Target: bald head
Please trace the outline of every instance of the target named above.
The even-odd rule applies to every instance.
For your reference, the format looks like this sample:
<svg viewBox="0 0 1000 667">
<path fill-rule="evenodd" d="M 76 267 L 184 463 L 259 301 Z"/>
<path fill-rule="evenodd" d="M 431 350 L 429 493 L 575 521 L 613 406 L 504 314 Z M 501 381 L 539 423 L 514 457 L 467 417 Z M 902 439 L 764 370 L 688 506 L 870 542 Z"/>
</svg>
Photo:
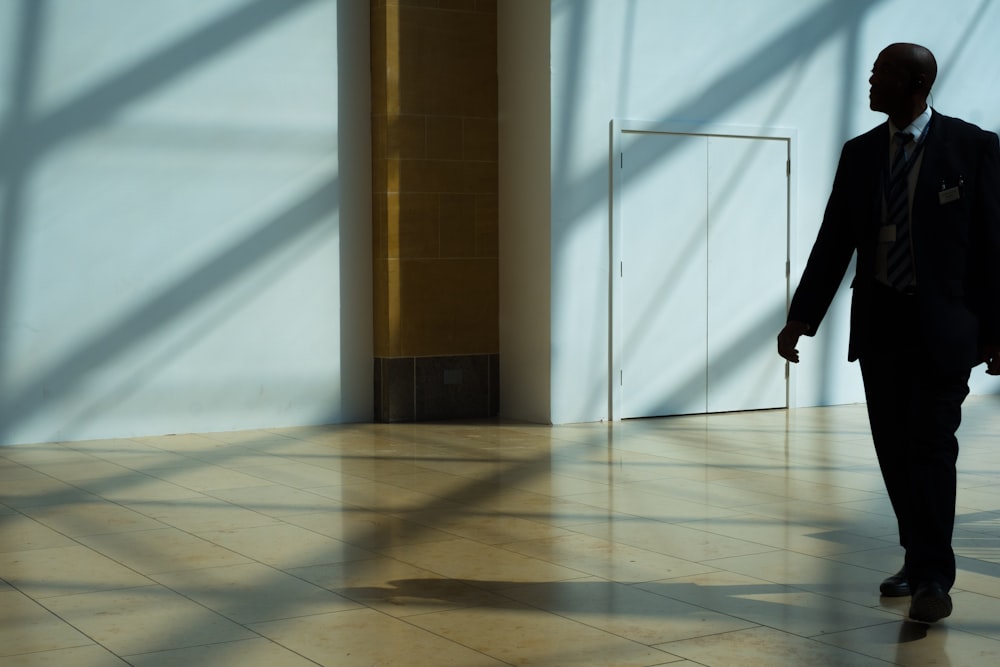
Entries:
<svg viewBox="0 0 1000 667">
<path fill-rule="evenodd" d="M 936 60 L 930 50 L 920 45 L 909 43 L 895 43 L 883 50 L 882 54 L 888 54 L 892 60 L 911 81 L 911 85 L 923 91 L 925 95 L 929 92 L 937 76 L 937 65 Z"/>
<path fill-rule="evenodd" d="M 872 68 L 872 75 L 870 79 L 870 103 L 872 110 L 887 113 L 898 128 L 905 127 L 926 108 L 926 101 L 937 75 L 937 65 L 933 54 L 923 46 L 907 43 L 894 43 L 882 50 Z"/>
</svg>

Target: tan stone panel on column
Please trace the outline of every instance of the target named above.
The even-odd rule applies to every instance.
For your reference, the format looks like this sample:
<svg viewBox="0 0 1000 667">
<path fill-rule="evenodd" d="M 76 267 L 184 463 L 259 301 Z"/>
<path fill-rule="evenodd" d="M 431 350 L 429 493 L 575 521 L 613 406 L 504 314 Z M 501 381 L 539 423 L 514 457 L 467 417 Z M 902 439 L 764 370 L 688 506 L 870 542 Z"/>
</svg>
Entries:
<svg viewBox="0 0 1000 667">
<path fill-rule="evenodd" d="M 493 259 L 452 259 L 448 260 L 400 260 L 401 344 L 401 355 L 409 356 L 459 355 L 492 353 L 498 349 L 498 293 L 496 289 L 498 263 Z"/>
</svg>

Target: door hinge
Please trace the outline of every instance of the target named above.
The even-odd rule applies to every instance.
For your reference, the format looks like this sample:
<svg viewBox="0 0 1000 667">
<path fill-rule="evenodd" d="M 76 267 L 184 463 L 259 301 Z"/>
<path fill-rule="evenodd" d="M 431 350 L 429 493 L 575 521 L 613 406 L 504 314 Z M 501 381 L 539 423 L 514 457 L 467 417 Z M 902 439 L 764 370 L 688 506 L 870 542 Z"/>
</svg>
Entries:
<svg viewBox="0 0 1000 667">
<path fill-rule="evenodd" d="M 789 159 L 787 160 L 786 161 L 786 176 L 790 176 L 791 168 L 790 163 L 790 159 Z"/>
<path fill-rule="evenodd" d="M 788 278 L 790 277 L 790 261 L 786 261 L 785 272 L 785 277 Z"/>
<path fill-rule="evenodd" d="M 623 152 L 620 152 L 620 168 L 623 168 Z"/>
</svg>

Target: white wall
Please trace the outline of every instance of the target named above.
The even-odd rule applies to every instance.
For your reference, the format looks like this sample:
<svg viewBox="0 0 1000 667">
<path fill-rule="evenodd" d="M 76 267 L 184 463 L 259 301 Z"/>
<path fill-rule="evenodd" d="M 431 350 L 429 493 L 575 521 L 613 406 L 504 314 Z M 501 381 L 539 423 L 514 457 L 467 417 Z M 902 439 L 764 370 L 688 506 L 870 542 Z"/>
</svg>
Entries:
<svg viewBox="0 0 1000 667">
<path fill-rule="evenodd" d="M 1000 126 L 1000 61 L 995 58 L 995 27 L 1000 25 L 1000 4 L 981 0 L 941 3 L 928 0 L 755 0 L 749 3 L 726 0 L 551 0 L 551 12 L 551 345 L 551 422 L 597 421 L 608 417 L 609 123 L 613 118 L 795 128 L 799 140 L 793 165 L 798 207 L 793 212 L 792 284 L 797 282 L 817 230 L 843 141 L 885 120 L 867 108 L 867 77 L 879 49 L 896 40 L 923 43 L 936 53 L 942 67 L 933 103 L 943 113 L 962 116 L 994 131 Z M 801 343 L 803 362 L 793 370 L 798 406 L 863 401 L 858 369 L 846 362 L 848 298 L 845 289 L 816 338 Z M 977 380 L 975 391 L 989 391 L 995 385 Z M 501 184 L 501 200 L 513 196 Z M 504 138 L 501 134 L 501 169 L 503 173 Z M 501 345 L 501 358 L 510 353 Z"/>
<path fill-rule="evenodd" d="M 140 3 L 134 0 L 4 0 L 0 10 L 0 444 L 352 421 L 371 419 L 370 162 L 368 136 L 368 3 L 361 0 L 179 0 Z"/>
</svg>

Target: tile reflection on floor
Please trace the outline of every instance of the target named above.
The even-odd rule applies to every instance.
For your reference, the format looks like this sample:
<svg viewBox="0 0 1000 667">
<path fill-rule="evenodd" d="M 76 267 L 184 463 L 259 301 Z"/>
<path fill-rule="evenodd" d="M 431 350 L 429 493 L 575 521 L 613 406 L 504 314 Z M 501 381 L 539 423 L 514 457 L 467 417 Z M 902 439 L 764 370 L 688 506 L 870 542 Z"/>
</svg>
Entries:
<svg viewBox="0 0 1000 667">
<path fill-rule="evenodd" d="M 504 422 L 387 425 L 369 424 L 0 447 L 0 665 L 211 665 L 215 667 L 267 665 L 604 666 L 710 665 L 980 665 L 1000 663 L 1000 451 L 993 440 L 1000 427 L 996 398 L 970 397 L 962 429 L 956 550 L 960 561 L 953 616 L 931 627 L 906 621 L 907 599 L 879 599 L 876 585 L 901 562 L 892 514 L 883 492 L 861 405 L 652 419 L 552 427 Z"/>
</svg>

